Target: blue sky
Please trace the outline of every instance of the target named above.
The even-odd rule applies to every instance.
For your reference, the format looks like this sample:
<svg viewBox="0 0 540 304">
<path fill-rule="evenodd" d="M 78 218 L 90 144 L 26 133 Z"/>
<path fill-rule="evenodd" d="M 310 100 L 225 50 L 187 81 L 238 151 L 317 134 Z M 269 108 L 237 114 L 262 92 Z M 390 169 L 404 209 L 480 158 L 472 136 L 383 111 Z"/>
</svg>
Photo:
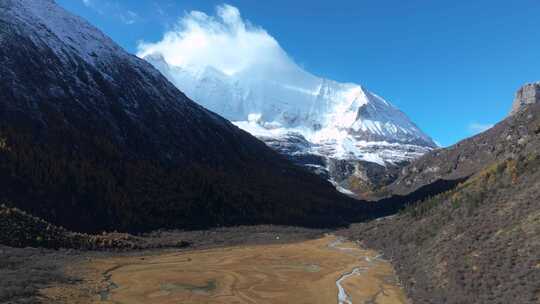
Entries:
<svg viewBox="0 0 540 304">
<path fill-rule="evenodd" d="M 59 4 L 90 21 L 130 52 L 136 53 L 138 41 L 156 42 L 187 12 L 197 10 L 213 15 L 217 5 L 227 3 L 238 8 L 244 18 L 270 33 L 295 61 L 313 74 L 340 81 L 359 83 L 398 106 L 422 129 L 442 145 L 450 145 L 504 118 L 510 108 L 514 93 L 523 83 L 540 80 L 540 0 L 517 0 L 433 1 L 421 0 L 291 1 L 277 0 L 273 1 L 233 0 L 229 1 L 179 0 L 56 0 Z"/>
</svg>

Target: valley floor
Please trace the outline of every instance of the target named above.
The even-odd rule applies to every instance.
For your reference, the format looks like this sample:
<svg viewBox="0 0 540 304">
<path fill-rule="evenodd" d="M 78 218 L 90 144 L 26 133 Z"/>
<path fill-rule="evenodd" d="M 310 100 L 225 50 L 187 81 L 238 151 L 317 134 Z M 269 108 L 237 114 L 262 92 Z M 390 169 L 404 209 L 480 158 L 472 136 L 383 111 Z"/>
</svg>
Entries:
<svg viewBox="0 0 540 304">
<path fill-rule="evenodd" d="M 150 237 L 167 241 L 171 238 L 180 238 L 191 243 L 193 247 L 185 249 L 167 249 L 121 253 L 56 251 L 4 248 L 2 255 L 27 253 L 27 259 L 11 273 L 18 272 L 18 286 L 34 286 L 35 290 L 19 297 L 12 297 L 11 303 L 31 302 L 32 294 L 45 303 L 252 303 L 408 303 L 403 291 L 391 265 L 376 252 L 359 247 L 357 243 L 349 242 L 326 231 L 287 227 L 267 226 L 253 226 L 189 232 L 169 232 L 155 233 Z M 39 269 L 49 268 L 49 273 L 56 273 L 57 277 L 43 277 L 43 282 L 37 282 Z"/>
</svg>

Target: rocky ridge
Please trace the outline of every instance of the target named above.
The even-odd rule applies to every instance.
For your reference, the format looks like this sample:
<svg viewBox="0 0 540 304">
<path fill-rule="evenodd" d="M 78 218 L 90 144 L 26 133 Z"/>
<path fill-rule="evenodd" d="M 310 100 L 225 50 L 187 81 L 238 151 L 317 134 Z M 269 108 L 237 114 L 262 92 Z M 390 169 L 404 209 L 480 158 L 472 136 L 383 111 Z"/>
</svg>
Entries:
<svg viewBox="0 0 540 304">
<path fill-rule="evenodd" d="M 515 157 L 521 153 L 534 153 L 539 147 L 535 137 L 540 133 L 539 118 L 535 113 L 538 103 L 529 103 L 514 114 L 505 119 L 486 131 L 457 143 L 447 148 L 431 151 L 410 164 L 401 169 L 395 181 L 383 189 L 378 195 L 399 194 L 405 194 L 440 179 L 451 180 L 467 177 L 476 173 L 493 163 Z M 534 86 L 526 85 L 517 92 L 517 101 L 524 91 L 530 90 Z"/>
</svg>

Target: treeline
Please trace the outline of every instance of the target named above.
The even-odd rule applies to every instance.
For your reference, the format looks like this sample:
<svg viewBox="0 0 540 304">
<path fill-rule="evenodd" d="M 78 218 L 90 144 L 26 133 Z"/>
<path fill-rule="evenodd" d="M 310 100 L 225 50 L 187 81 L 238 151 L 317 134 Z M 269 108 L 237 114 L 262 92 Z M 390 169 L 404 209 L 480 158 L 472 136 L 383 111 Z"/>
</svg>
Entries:
<svg viewBox="0 0 540 304">
<path fill-rule="evenodd" d="M 117 230 L 135 232 L 161 228 L 204 228 L 210 226 L 265 223 L 314 226 L 341 225 L 351 218 L 351 211 L 358 202 L 336 194 L 327 183 L 288 164 L 283 165 L 284 174 L 278 176 L 267 168 L 268 164 L 258 166 L 251 161 L 242 167 L 214 167 L 196 162 L 174 165 L 168 165 L 158 161 L 129 157 L 105 137 L 86 138 L 75 141 L 67 128 L 55 133 L 38 134 L 4 126 L 0 130 L 0 182 L 3 186 L 1 198 L 22 209 L 53 223 L 76 231 L 93 232 L 104 230 Z"/>
</svg>

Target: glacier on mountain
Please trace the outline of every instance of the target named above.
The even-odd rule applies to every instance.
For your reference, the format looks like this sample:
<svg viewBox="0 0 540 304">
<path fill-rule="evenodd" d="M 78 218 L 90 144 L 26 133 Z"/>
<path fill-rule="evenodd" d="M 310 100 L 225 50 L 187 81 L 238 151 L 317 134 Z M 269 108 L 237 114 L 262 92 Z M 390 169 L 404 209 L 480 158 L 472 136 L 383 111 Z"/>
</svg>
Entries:
<svg viewBox="0 0 540 304">
<path fill-rule="evenodd" d="M 141 43 L 138 55 L 151 63 L 188 96 L 202 105 L 232 121 L 238 126 L 257 136 L 278 136 L 291 132 L 299 133 L 313 144 L 326 146 L 330 156 L 340 158 L 362 158 L 380 163 L 400 160 L 385 157 L 385 155 L 365 155 L 362 151 L 363 142 L 396 143 L 426 147 L 435 147 L 434 142 L 426 135 L 398 109 L 382 98 L 368 91 L 360 85 L 349 83 L 341 83 L 315 76 L 299 67 L 286 53 L 275 39 L 266 32 L 245 22 L 236 8 L 227 5 L 218 7 L 216 18 L 201 12 L 192 12 L 183 17 L 174 31 L 166 33 L 162 41 L 155 43 Z"/>
<path fill-rule="evenodd" d="M 140 43 L 138 55 L 152 64 L 189 97 L 205 107 L 225 117 L 244 130 L 260 138 L 278 150 L 283 150 L 279 146 L 292 138 L 304 144 L 293 153 L 314 154 L 325 158 L 359 160 L 376 163 L 382 166 L 399 164 L 418 157 L 436 146 L 432 139 L 421 131 L 404 113 L 387 101 L 359 85 L 351 83 L 341 83 L 316 76 L 304 70 L 290 58 L 275 39 L 265 31 L 242 19 L 237 8 L 225 5 L 217 8 L 217 16 L 210 16 L 197 11 L 186 14 L 179 22 L 175 29 L 166 33 L 161 41 L 154 43 Z"/>
</svg>

